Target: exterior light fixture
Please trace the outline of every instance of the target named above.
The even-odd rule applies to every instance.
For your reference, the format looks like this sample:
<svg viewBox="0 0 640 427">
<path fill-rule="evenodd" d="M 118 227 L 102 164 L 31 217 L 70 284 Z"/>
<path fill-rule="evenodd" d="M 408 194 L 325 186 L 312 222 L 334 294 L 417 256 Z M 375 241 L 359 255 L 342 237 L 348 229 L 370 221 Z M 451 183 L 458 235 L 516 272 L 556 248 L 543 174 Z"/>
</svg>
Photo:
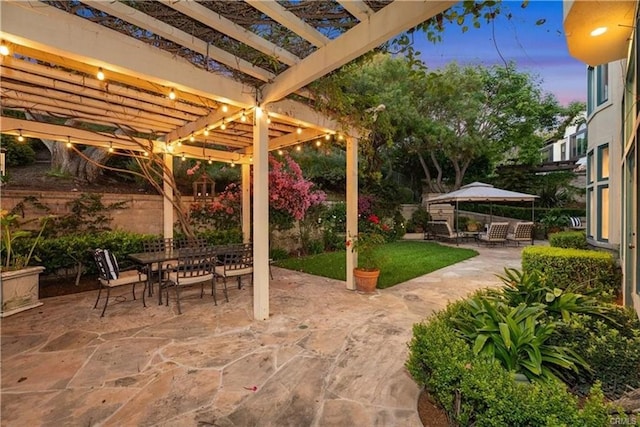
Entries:
<svg viewBox="0 0 640 427">
<path fill-rule="evenodd" d="M 316 146 L 319 147 L 322 145 L 322 141 L 321 140 L 317 140 L 316 142 Z"/>
<path fill-rule="evenodd" d="M 182 145 L 182 141 L 178 140 L 177 143 L 178 147 L 181 147 Z"/>
<path fill-rule="evenodd" d="M 68 138 L 66 145 L 67 148 L 71 148 L 72 146 L 72 144 L 70 140 L 70 139 L 69 135 L 67 138 Z"/>
<path fill-rule="evenodd" d="M 222 105 L 222 110 L 224 113 L 228 112 L 228 106 L 225 104 Z"/>
<path fill-rule="evenodd" d="M 184 152 L 181 157 L 181 159 L 183 162 L 187 160 L 186 159 Z"/>
<path fill-rule="evenodd" d="M 9 47 L 5 42 L 4 40 L 0 42 L 0 55 L 4 56 L 8 56 L 9 54 Z"/>
<path fill-rule="evenodd" d="M 299 145 L 297 145 L 295 149 L 296 149 L 296 151 L 300 152 L 302 149 L 303 148 Z"/>
<path fill-rule="evenodd" d="M 205 127 L 203 132 L 204 136 L 209 136 L 209 128 L 207 127 Z"/>
<path fill-rule="evenodd" d="M 170 98 L 168 99 L 175 100 L 176 98 L 176 94 L 173 88 L 172 88 L 169 93 L 168 97 Z"/>
<path fill-rule="evenodd" d="M 110 142 L 109 145 L 109 150 L 108 148 L 109 153 L 113 153 L 114 151 L 112 144 L 112 142 Z"/>
<path fill-rule="evenodd" d="M 604 27 L 598 27 L 591 31 L 590 34 L 592 37 L 596 37 L 601 35 L 607 32 L 608 28 L 603 26 Z"/>
<path fill-rule="evenodd" d="M 241 115 L 241 120 L 242 122 L 246 122 L 247 118 L 245 112 L 243 111 Z"/>
<path fill-rule="evenodd" d="M 224 121 L 224 119 L 223 119 L 221 124 L 220 127 L 221 130 L 225 130 L 226 129 L 226 125 Z"/>
<path fill-rule="evenodd" d="M 298 127 L 296 131 L 299 136 L 302 132 L 302 128 Z"/>
<path fill-rule="evenodd" d="M 283 150 L 279 149 L 277 153 L 278 153 L 278 155 L 282 156 L 283 154 Z"/>
<path fill-rule="evenodd" d="M 331 137 L 330 134 L 326 134 L 325 136 L 325 140 L 328 140 L 326 141 L 330 140 Z"/>
<path fill-rule="evenodd" d="M 235 162 L 232 160 L 230 166 L 231 164 L 232 169 L 233 168 L 235 167 Z"/>
<path fill-rule="evenodd" d="M 17 138 L 19 142 L 24 142 L 25 139 L 22 134 L 22 130 L 19 130 L 19 134 L 18 138 Z"/>
<path fill-rule="evenodd" d="M 212 160 L 209 156 L 208 160 L 208 164 L 212 164 Z"/>
<path fill-rule="evenodd" d="M 251 155 L 250 157 L 250 162 L 254 161 L 253 160 L 253 158 Z"/>
<path fill-rule="evenodd" d="M 146 157 L 150 156 L 149 155 L 149 153 L 145 150 L 144 152 L 143 150 L 143 155 Z"/>
<path fill-rule="evenodd" d="M 103 81 L 105 79 L 105 75 L 102 68 L 99 68 L 97 72 L 96 76 L 98 80 Z"/>
<path fill-rule="evenodd" d="M 269 115 L 267 115 L 267 124 L 271 124 L 271 120 Z"/>
<path fill-rule="evenodd" d="M 190 135 L 189 141 L 192 142 L 196 141 L 195 140 L 195 137 L 193 133 Z"/>
</svg>

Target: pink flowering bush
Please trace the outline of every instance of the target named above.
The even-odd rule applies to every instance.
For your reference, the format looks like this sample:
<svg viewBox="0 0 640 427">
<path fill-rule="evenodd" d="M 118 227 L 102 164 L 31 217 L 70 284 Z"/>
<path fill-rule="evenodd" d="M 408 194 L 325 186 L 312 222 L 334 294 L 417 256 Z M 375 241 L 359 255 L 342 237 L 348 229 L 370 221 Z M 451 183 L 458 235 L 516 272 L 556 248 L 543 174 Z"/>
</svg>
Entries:
<svg viewBox="0 0 640 427">
<path fill-rule="evenodd" d="M 211 202 L 204 203 L 198 202 L 191 204 L 190 209 L 189 216 L 192 226 L 197 229 L 207 229 L 211 228 L 221 230 L 227 230 L 241 227 L 241 197 L 240 188 L 236 183 L 231 183 Z"/>
<path fill-rule="evenodd" d="M 286 155 L 281 162 L 270 154 L 269 161 L 270 166 L 269 177 L 270 195 L 269 193 L 270 217 L 273 226 L 278 229 L 286 229 L 292 227 L 294 222 L 302 220 L 310 207 L 320 204 L 326 200 L 326 194 L 318 190 L 313 190 L 314 183 L 304 178 L 300 167 L 290 156 Z"/>
</svg>

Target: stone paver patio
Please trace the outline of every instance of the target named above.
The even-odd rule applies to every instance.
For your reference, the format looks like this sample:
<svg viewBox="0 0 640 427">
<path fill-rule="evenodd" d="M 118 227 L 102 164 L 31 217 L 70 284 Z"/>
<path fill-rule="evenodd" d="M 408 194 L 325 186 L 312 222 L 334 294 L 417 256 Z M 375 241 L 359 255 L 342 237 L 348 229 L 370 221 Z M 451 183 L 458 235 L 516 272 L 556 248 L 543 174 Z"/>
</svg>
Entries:
<svg viewBox="0 0 640 427">
<path fill-rule="evenodd" d="M 422 426 L 415 407 L 420 390 L 404 368 L 412 325 L 448 303 L 477 289 L 501 283 L 495 276 L 506 266 L 519 268 L 521 248 L 486 248 L 469 245 L 481 253 L 476 257 L 368 296 L 347 290 L 342 282 L 275 268 L 270 293 L 270 319 L 262 322 L 252 321 L 251 286 L 240 290 L 230 285 L 229 303 L 222 301 L 215 307 L 210 296 L 200 299 L 198 286 L 183 291 L 181 299 L 183 314 L 178 316 L 173 292 L 169 307 L 159 306 L 153 297 L 144 309 L 140 301 L 131 301 L 129 288 L 116 290 L 121 302 L 111 305 L 103 319 L 92 307 L 97 293 L 91 292 L 46 299 L 43 306 L 2 319 L 1 426 L 90 426 L 198 426 Z"/>
</svg>

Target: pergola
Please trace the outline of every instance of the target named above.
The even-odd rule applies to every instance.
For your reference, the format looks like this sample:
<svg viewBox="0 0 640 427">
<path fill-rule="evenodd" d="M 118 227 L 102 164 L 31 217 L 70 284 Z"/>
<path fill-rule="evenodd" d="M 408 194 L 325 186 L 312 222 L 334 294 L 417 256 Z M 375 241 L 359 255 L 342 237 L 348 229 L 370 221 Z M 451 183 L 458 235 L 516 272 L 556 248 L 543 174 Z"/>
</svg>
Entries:
<svg viewBox="0 0 640 427">
<path fill-rule="evenodd" d="M 9 54 L 0 56 L 2 118 L 0 132 L 67 143 L 162 155 L 170 172 L 174 156 L 234 163 L 242 166 L 243 196 L 243 231 L 245 239 L 254 241 L 254 318 L 267 319 L 269 315 L 268 232 L 268 152 L 319 138 L 345 138 L 347 150 L 347 235 L 357 235 L 357 135 L 309 107 L 307 85 L 394 37 L 454 5 L 455 1 L 349 0 L 311 1 L 246 0 L 242 1 L 0 1 L 0 37 Z M 173 213 L 170 190 L 165 185 L 164 235 L 172 236 Z M 9 110 L 29 112 L 36 120 L 17 119 L 3 114 Z M 253 166 L 253 227 L 250 223 L 249 177 Z M 355 265 L 355 254 L 347 253 L 347 272 Z M 347 289 L 354 289 L 353 278 L 347 275 Z M 87 127 L 98 125 L 103 132 L 87 131 Z"/>
</svg>

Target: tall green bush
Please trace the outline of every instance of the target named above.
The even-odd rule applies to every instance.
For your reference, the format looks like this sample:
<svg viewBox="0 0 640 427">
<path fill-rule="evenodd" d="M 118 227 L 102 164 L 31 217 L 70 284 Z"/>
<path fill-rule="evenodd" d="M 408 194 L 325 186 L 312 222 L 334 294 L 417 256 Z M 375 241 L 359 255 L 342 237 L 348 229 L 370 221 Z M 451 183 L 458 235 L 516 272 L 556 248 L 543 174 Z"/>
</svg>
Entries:
<svg viewBox="0 0 640 427">
<path fill-rule="evenodd" d="M 588 247 L 586 237 L 586 233 L 583 231 L 564 231 L 562 232 L 554 233 L 549 236 L 549 243 L 551 247 L 582 249 L 586 250 Z"/>
<path fill-rule="evenodd" d="M 611 254 L 603 251 L 571 249 L 536 246 L 530 246 L 523 249 L 522 256 L 522 268 L 525 273 L 531 273 L 536 270 L 544 277 L 548 286 L 563 289 L 572 286 L 575 292 L 588 293 L 595 290 L 605 299 L 613 299 L 621 289 L 621 282 L 618 268 Z"/>
</svg>

